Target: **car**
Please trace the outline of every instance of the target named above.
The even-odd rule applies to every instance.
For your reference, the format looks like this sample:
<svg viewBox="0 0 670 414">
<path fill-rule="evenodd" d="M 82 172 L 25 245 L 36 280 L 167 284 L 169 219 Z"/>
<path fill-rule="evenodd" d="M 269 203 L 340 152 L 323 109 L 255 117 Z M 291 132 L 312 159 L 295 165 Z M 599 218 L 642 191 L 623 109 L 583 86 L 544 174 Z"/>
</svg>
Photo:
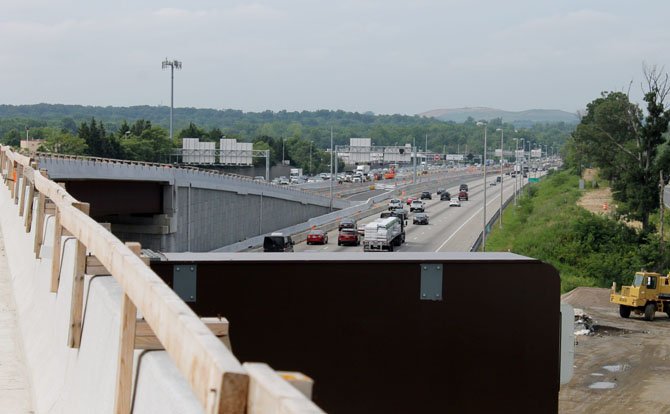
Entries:
<svg viewBox="0 0 670 414">
<path fill-rule="evenodd" d="M 447 191 L 445 191 L 440 194 L 440 200 L 443 201 L 449 201 L 451 198 L 451 196 L 449 192 Z"/>
<path fill-rule="evenodd" d="M 468 186 L 467 184 L 463 183 L 464 184 L 460 184 L 459 189 L 459 191 L 467 191 L 465 192 L 469 191 Z"/>
<path fill-rule="evenodd" d="M 258 181 L 265 181 L 265 177 L 263 176 L 255 176 L 253 179 L 253 180 Z"/>
<path fill-rule="evenodd" d="M 354 229 L 354 231 L 357 227 L 357 222 L 354 218 L 348 217 L 344 217 L 340 222 L 338 226 L 338 231 L 340 231 L 346 228 L 349 229 Z"/>
<path fill-rule="evenodd" d="M 412 205 L 410 204 L 415 200 L 417 199 L 414 197 L 408 197 L 406 200 L 406 204 L 408 205 Z"/>
<path fill-rule="evenodd" d="M 490 186 L 496 186 L 497 184 L 497 182 L 496 181 L 492 181 L 490 184 Z"/>
<path fill-rule="evenodd" d="M 403 206 L 402 201 L 399 199 L 391 199 L 388 205 L 388 210 L 393 210 L 397 208 L 402 208 Z"/>
<path fill-rule="evenodd" d="M 263 248 L 263 252 L 292 252 L 295 250 L 293 249 L 294 243 L 289 235 L 287 236 L 281 233 L 272 233 L 269 235 L 264 237 Z"/>
<path fill-rule="evenodd" d="M 357 233 L 361 236 L 363 236 L 365 232 L 365 228 L 366 224 L 359 224 L 357 228 Z"/>
<path fill-rule="evenodd" d="M 407 220 L 408 216 L 407 211 L 401 208 L 397 209 L 395 209 L 392 211 L 393 215 L 397 216 L 398 217 L 402 220 L 404 221 Z"/>
<path fill-rule="evenodd" d="M 461 207 L 460 199 L 456 197 L 455 197 L 451 199 L 449 205 L 450 207 L 454 206 Z"/>
<path fill-rule="evenodd" d="M 339 231 L 338 237 L 338 246 L 345 245 L 352 245 L 356 246 L 360 245 L 360 235 L 356 228 L 344 228 Z"/>
<path fill-rule="evenodd" d="M 413 224 L 425 224 L 425 225 L 429 224 L 429 218 L 427 214 L 425 213 L 416 213 L 413 218 Z"/>
<path fill-rule="evenodd" d="M 446 190 L 442 188 L 438 188 L 436 194 L 440 195 L 445 192 L 446 192 Z"/>
<path fill-rule="evenodd" d="M 314 244 L 328 244 L 328 236 L 326 232 L 320 229 L 313 229 L 309 231 L 306 241 L 307 245 Z"/>
<path fill-rule="evenodd" d="M 411 203 L 410 208 L 410 212 L 414 212 L 415 211 L 420 212 L 424 212 L 425 210 L 425 204 L 420 200 L 415 200 Z"/>
<path fill-rule="evenodd" d="M 496 182 L 500 182 L 502 181 L 502 177 L 501 176 L 497 176 L 496 178 Z"/>
<path fill-rule="evenodd" d="M 469 198 L 468 193 L 467 191 L 462 191 L 464 190 L 460 191 L 458 195 L 458 199 L 459 201 L 463 200 L 468 201 Z"/>
<path fill-rule="evenodd" d="M 432 200 L 431 192 L 425 191 L 421 193 L 420 198 L 422 200 L 427 199 Z"/>
</svg>

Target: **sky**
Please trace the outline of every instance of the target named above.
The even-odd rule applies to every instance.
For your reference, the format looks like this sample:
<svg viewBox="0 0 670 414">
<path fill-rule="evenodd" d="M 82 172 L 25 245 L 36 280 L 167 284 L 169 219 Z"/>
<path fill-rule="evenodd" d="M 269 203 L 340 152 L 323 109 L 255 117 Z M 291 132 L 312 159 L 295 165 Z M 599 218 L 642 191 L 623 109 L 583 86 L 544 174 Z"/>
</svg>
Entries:
<svg viewBox="0 0 670 414">
<path fill-rule="evenodd" d="M 324 109 L 411 115 L 438 108 L 487 107 L 514 111 L 538 108 L 578 112 L 603 91 L 630 91 L 632 100 L 640 102 L 644 63 L 670 69 L 670 1 L 559 0 L 336 0 L 231 1 L 223 0 L 114 0 L 0 0 L 0 104 L 56 103 L 101 106 L 170 105 L 170 71 L 160 68 L 165 59 L 182 61 L 182 69 L 174 72 L 174 107 L 233 109 L 247 111 L 282 110 L 295 111 Z"/>
</svg>

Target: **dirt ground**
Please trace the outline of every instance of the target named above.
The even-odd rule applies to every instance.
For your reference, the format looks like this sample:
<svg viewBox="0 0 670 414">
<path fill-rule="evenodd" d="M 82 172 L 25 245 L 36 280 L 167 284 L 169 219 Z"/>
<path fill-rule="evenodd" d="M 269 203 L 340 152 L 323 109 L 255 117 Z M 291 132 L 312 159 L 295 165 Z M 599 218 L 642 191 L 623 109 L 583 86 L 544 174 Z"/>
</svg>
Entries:
<svg viewBox="0 0 670 414">
<path fill-rule="evenodd" d="M 611 189 L 608 186 L 603 188 L 590 189 L 584 192 L 582 196 L 577 202 L 578 205 L 593 213 L 606 215 L 611 213 L 617 208 L 613 201 Z M 582 173 L 582 177 L 584 180 L 587 187 L 595 180 L 597 182 L 597 171 L 593 169 L 585 169 Z M 630 227 L 640 229 L 642 226 L 640 222 L 636 221 L 621 221 Z"/>
<path fill-rule="evenodd" d="M 629 320 L 619 317 L 618 307 L 609 303 L 610 289 L 592 288 L 578 288 L 563 295 L 561 300 L 583 310 L 595 321 L 595 334 L 591 336 L 576 336 L 574 374 L 570 383 L 562 386 L 559 396 L 559 413 L 605 413 L 609 414 L 626 413 L 670 413 L 670 393 L 667 388 L 670 381 L 670 320 L 667 314 L 657 313 L 655 321 L 644 321 L 640 315 L 632 314 Z"/>
</svg>

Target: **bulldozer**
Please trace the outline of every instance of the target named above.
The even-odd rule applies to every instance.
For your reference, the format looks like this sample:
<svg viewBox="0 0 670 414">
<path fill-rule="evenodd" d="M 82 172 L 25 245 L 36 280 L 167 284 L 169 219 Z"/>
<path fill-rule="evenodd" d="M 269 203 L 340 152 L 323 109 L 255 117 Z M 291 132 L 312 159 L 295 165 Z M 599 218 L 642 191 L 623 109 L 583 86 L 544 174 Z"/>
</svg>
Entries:
<svg viewBox="0 0 670 414">
<path fill-rule="evenodd" d="M 644 315 L 644 319 L 651 322 L 655 317 L 656 312 L 666 312 L 670 318 L 670 274 L 666 276 L 652 272 L 641 271 L 635 273 L 632 285 L 628 286 L 622 286 L 620 294 L 616 292 L 616 283 L 613 283 L 611 290 L 610 302 L 619 305 L 619 313 L 622 318 L 629 318 L 632 311 L 638 315 Z"/>
</svg>

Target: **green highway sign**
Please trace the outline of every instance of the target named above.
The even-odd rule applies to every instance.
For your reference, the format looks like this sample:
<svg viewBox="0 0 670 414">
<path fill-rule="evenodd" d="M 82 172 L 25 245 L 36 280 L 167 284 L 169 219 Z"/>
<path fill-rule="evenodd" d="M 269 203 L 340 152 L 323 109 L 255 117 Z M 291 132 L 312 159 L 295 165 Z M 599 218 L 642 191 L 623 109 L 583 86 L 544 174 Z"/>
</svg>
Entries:
<svg viewBox="0 0 670 414">
<path fill-rule="evenodd" d="M 529 178 L 528 181 L 530 183 L 535 183 L 540 181 L 540 179 L 538 178 Z"/>
</svg>

